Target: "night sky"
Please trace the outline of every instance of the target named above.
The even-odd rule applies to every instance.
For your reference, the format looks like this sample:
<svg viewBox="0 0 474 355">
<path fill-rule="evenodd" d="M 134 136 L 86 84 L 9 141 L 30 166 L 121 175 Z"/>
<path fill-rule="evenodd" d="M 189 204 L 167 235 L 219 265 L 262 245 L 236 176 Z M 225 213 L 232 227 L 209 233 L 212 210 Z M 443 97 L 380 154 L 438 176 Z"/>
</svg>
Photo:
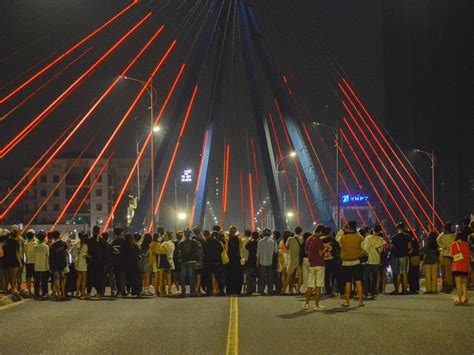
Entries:
<svg viewBox="0 0 474 355">
<path fill-rule="evenodd" d="M 150 10 L 154 15 L 88 77 L 83 83 L 4 158 L 0 160 L 0 177 L 15 182 L 22 168 L 33 162 L 78 115 L 85 112 L 158 28 L 165 23 L 165 30 L 128 74 L 144 80 L 175 38 L 179 43 L 153 82 L 158 92 L 157 109 L 161 105 L 182 63 L 191 64 L 194 51 L 194 37 L 211 1 L 168 1 L 142 1 L 125 15 L 74 52 L 5 104 L 0 105 L 0 112 L 3 116 L 43 84 L 44 88 L 0 123 L 0 140 L 3 146 L 37 115 Z M 315 120 L 338 126 L 341 109 L 333 88 L 336 83 L 335 68 L 350 80 L 374 116 L 383 121 L 385 104 L 384 85 L 383 3 L 366 0 L 351 1 L 297 0 L 266 0 L 252 2 L 262 31 L 281 73 L 286 76 L 298 102 L 307 106 L 312 117 L 305 117 L 306 123 Z M 0 24 L 0 93 L 2 97 L 33 73 L 128 5 L 128 1 L 92 1 L 13 0 L 1 2 L 0 9 L 2 20 Z M 219 117 L 218 134 L 213 151 L 210 180 L 222 175 L 222 158 L 225 139 L 232 144 L 229 193 L 229 220 L 240 220 L 239 173 L 249 168 L 246 138 L 255 133 L 244 69 L 238 47 L 226 49 L 225 55 L 230 59 L 234 49 L 234 61 L 225 71 L 222 105 L 216 113 Z M 217 63 L 217 49 L 213 48 L 200 76 L 197 100 L 184 136 L 184 141 L 172 174 L 177 177 L 184 168 L 191 168 L 197 172 L 205 125 L 208 117 L 212 79 Z M 97 154 L 116 123 L 120 120 L 139 89 L 138 83 L 122 81 L 68 146 L 67 151 L 78 152 L 97 134 L 89 153 Z M 145 134 L 148 122 L 148 97 L 144 95 L 112 146 L 118 156 L 133 157 L 136 136 Z M 161 134 L 166 134 L 171 124 L 168 119 L 179 99 L 173 96 L 163 118 Z M 163 210 L 170 209 L 171 191 L 167 195 Z M 317 139 L 330 140 L 330 134 L 318 132 Z M 268 103 L 270 89 L 266 86 L 261 89 Z M 183 192 L 193 189 L 183 186 Z"/>
</svg>

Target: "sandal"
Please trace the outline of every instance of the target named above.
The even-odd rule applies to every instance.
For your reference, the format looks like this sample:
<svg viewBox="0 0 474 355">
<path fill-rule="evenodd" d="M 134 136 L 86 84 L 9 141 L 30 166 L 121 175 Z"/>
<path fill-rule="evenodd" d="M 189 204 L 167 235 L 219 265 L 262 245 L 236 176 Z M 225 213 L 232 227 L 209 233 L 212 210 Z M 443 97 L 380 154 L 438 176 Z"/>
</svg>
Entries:
<svg viewBox="0 0 474 355">
<path fill-rule="evenodd" d="M 345 302 L 342 304 L 341 303 L 341 307 L 346 307 L 344 308 L 350 307 L 350 304 L 349 304 Z"/>
</svg>

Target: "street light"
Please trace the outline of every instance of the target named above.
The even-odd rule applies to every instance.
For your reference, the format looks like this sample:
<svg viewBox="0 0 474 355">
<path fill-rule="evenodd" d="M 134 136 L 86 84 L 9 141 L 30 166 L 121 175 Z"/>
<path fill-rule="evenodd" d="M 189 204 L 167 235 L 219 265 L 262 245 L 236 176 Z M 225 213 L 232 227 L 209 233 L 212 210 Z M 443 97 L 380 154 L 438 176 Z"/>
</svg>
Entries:
<svg viewBox="0 0 474 355">
<path fill-rule="evenodd" d="M 278 172 L 279 165 L 287 158 L 292 157 L 290 158 L 294 158 L 298 155 L 297 154 L 294 150 L 287 155 L 282 157 L 283 158 L 278 158 L 276 161 L 276 169 Z"/>
<path fill-rule="evenodd" d="M 416 154 L 417 153 L 421 153 L 426 155 L 430 158 L 431 162 L 432 182 L 432 221 L 433 229 L 435 229 L 435 170 L 436 162 L 437 162 L 433 149 L 431 152 L 425 151 L 419 149 L 415 149 Z"/>
<path fill-rule="evenodd" d="M 185 220 L 187 216 L 186 213 L 182 212 L 180 212 L 180 214 L 179 212 L 177 216 L 178 218 L 178 219 L 182 221 Z"/>
<path fill-rule="evenodd" d="M 126 76 L 122 76 L 122 78 L 139 83 L 145 86 L 148 93 L 150 97 L 150 108 L 149 106 L 150 114 L 150 132 L 159 132 L 159 127 L 154 125 L 154 114 L 153 110 L 154 104 L 154 92 L 156 95 L 156 91 L 152 84 L 152 80 L 148 83 L 142 80 Z M 150 210 L 151 214 L 151 230 L 154 231 L 155 218 L 154 211 L 155 193 L 154 178 L 155 180 L 154 171 L 154 139 L 153 134 L 151 138 L 150 151 L 150 166 L 151 186 L 151 206 Z M 157 131 L 154 130 L 157 129 Z"/>
<path fill-rule="evenodd" d="M 339 134 L 339 130 L 335 127 L 323 123 L 317 122 L 313 122 L 311 123 L 315 126 L 328 128 L 334 135 L 336 142 L 335 146 L 336 150 L 336 207 L 337 209 L 336 220 L 337 218 L 336 225 L 338 231 L 340 227 L 340 211 L 339 188 L 339 141 L 340 143 Z"/>
<path fill-rule="evenodd" d="M 294 213 L 290 211 L 289 212 L 288 211 L 286 215 L 287 219 L 287 228 L 290 228 L 291 226 L 290 220 L 291 220 L 294 215 Z"/>
<path fill-rule="evenodd" d="M 276 161 L 276 168 L 277 174 L 278 174 L 285 171 L 279 171 L 279 167 L 280 165 L 285 159 L 290 158 L 296 158 L 297 154 L 297 152 L 295 151 L 291 151 L 288 155 L 281 157 L 283 158 L 278 158 Z M 298 214 L 299 210 L 299 188 L 298 177 L 295 176 L 296 182 L 296 211 Z M 284 209 L 284 213 L 286 213 L 286 194 L 284 193 L 283 199 Z"/>
</svg>

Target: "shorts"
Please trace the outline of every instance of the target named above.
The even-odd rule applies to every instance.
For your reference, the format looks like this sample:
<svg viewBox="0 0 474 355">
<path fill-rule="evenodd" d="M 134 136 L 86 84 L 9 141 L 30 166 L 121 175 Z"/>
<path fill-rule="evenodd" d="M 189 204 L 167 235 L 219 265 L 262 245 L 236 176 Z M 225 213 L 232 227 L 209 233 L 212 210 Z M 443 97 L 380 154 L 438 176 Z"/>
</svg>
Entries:
<svg viewBox="0 0 474 355">
<path fill-rule="evenodd" d="M 287 266 L 286 271 L 287 271 L 287 275 L 291 275 L 296 271 L 298 272 L 301 268 L 301 266 L 299 264 L 299 260 L 297 259 L 290 259 Z"/>
<path fill-rule="evenodd" d="M 452 273 L 453 277 L 466 277 L 470 274 L 467 272 L 453 271 Z"/>
<path fill-rule="evenodd" d="M 310 265 L 309 269 L 308 282 L 308 287 L 311 288 L 320 287 L 324 287 L 325 277 L 325 267 L 323 266 L 319 266 L 311 267 Z"/>
<path fill-rule="evenodd" d="M 30 279 L 34 277 L 34 264 L 26 264 L 26 279 Z"/>
<path fill-rule="evenodd" d="M 55 271 L 53 272 L 54 278 L 54 280 L 60 282 L 60 283 L 65 281 L 66 275 L 64 271 Z"/>
<path fill-rule="evenodd" d="M 342 270 L 344 281 L 346 283 L 352 283 L 352 281 L 362 281 L 363 277 L 363 265 L 361 264 L 356 264 L 358 265 L 348 266 L 344 266 L 343 265 Z"/>
<path fill-rule="evenodd" d="M 398 260 L 398 274 L 407 274 L 409 271 L 410 260 L 409 257 L 399 257 Z"/>
</svg>

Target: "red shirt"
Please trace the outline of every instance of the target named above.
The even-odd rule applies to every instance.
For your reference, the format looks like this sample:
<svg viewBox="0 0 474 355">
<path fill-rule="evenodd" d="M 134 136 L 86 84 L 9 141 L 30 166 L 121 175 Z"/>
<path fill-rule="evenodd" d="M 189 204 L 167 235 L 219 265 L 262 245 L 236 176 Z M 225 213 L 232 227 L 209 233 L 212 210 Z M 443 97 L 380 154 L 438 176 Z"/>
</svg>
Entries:
<svg viewBox="0 0 474 355">
<path fill-rule="evenodd" d="M 311 267 L 320 266 L 325 266 L 324 260 L 322 254 L 324 247 L 324 243 L 319 237 L 311 236 L 306 240 L 305 245 L 305 250 L 307 254 L 309 259 L 309 263 Z"/>
<path fill-rule="evenodd" d="M 453 256 L 459 253 L 463 253 L 463 260 L 455 261 L 453 258 L 452 267 L 452 272 L 470 272 L 470 247 L 468 243 L 459 240 L 452 243 L 450 250 L 450 255 Z"/>
</svg>

